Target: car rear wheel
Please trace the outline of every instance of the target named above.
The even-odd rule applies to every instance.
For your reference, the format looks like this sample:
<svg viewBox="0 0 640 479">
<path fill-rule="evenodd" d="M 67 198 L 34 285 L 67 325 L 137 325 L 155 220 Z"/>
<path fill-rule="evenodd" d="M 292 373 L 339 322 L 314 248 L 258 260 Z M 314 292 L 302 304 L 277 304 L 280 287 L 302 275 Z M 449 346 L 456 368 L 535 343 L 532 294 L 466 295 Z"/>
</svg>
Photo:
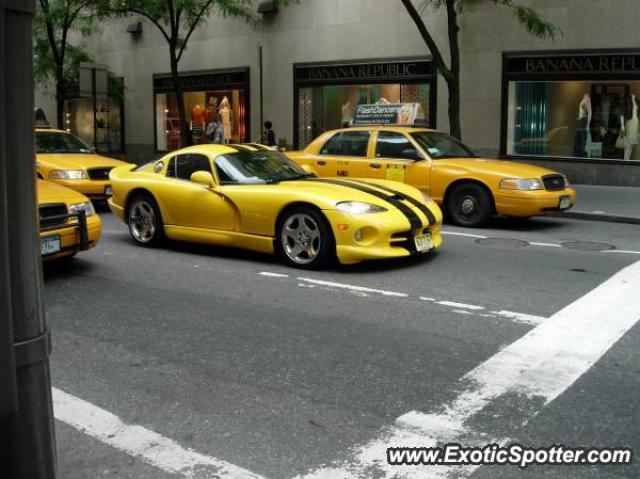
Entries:
<svg viewBox="0 0 640 479">
<path fill-rule="evenodd" d="M 493 216 L 493 202 L 490 194 L 483 186 L 473 183 L 463 183 L 458 185 L 447 195 L 446 210 L 451 221 L 459 226 L 470 227 L 479 227 L 484 225 Z"/>
<path fill-rule="evenodd" d="M 128 209 L 128 224 L 130 233 L 133 239 L 139 244 L 145 246 L 153 246 L 158 244 L 163 238 L 163 227 L 160 212 L 156 202 L 150 195 L 142 194 L 135 197 L 131 202 Z"/>
<path fill-rule="evenodd" d="M 295 267 L 306 269 L 317 269 L 328 266 L 335 257 L 335 244 L 331 228 L 322 214 L 311 208 L 300 207 L 291 210 L 284 215 L 279 222 L 276 244 L 278 251 L 285 261 Z"/>
</svg>

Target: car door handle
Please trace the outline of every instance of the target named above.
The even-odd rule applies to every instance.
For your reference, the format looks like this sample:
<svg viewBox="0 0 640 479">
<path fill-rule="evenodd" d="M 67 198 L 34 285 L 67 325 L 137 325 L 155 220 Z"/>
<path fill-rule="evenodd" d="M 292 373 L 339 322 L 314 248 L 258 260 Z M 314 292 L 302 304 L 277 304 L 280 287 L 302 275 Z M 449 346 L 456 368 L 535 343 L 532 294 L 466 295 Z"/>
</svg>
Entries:
<svg viewBox="0 0 640 479">
<path fill-rule="evenodd" d="M 326 165 L 326 161 L 324 160 L 318 160 L 316 163 L 319 165 L 323 166 Z"/>
<path fill-rule="evenodd" d="M 379 169 L 381 168 L 381 164 L 379 163 L 370 163 L 369 167 L 370 166 L 372 168 Z"/>
</svg>

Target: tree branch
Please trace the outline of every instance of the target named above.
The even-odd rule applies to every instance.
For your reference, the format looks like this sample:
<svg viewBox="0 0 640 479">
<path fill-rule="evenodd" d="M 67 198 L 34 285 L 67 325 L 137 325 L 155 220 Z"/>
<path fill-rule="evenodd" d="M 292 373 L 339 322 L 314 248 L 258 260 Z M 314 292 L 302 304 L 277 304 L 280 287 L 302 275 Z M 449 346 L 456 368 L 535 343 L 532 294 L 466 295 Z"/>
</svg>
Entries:
<svg viewBox="0 0 640 479">
<path fill-rule="evenodd" d="M 441 53 L 435 41 L 427 29 L 425 24 L 412 2 L 411 0 L 401 0 L 407 11 L 418 29 L 421 36 L 427 45 L 433 57 L 433 60 L 437 69 L 441 71 L 442 74 L 447 81 L 451 81 L 451 72 L 447 66 Z"/>
<path fill-rule="evenodd" d="M 57 66 L 60 60 L 59 52 L 57 46 L 55 38 L 55 33 L 53 23 L 49 15 L 50 15 L 49 3 L 48 0 L 40 0 L 40 4 L 44 15 L 45 24 L 47 32 L 47 35 L 54 60 Z"/>
<path fill-rule="evenodd" d="M 201 18 L 209 7 L 213 2 L 213 0 L 208 0 L 203 6 L 192 23 L 188 32 L 180 48 L 179 55 L 178 53 L 177 60 L 179 61 L 184 51 L 193 32 L 197 26 Z"/>
</svg>

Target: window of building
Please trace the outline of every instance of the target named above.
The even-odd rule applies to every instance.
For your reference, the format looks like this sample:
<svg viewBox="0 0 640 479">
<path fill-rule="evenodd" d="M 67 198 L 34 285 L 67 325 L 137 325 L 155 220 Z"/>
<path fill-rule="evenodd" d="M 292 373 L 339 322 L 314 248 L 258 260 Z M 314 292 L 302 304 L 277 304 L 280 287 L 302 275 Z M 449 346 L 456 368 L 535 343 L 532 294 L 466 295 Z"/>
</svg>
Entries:
<svg viewBox="0 0 640 479">
<path fill-rule="evenodd" d="M 408 159 L 413 160 L 417 158 L 417 151 L 414 145 L 410 142 L 406 136 L 400 133 L 385 131 L 379 131 L 376 144 L 376 157 L 384 158 Z"/>
<path fill-rule="evenodd" d="M 370 131 L 343 131 L 332 136 L 324 145 L 320 152 L 321 155 L 342 156 L 366 157 L 370 135 Z"/>
</svg>

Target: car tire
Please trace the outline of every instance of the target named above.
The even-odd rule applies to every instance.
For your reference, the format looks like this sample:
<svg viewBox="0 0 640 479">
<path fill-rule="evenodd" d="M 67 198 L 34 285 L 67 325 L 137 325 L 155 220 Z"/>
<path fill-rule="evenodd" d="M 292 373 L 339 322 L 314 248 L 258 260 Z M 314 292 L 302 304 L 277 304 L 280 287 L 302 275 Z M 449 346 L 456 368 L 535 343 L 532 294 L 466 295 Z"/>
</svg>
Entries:
<svg viewBox="0 0 640 479">
<path fill-rule="evenodd" d="M 490 193 L 481 185 L 474 183 L 462 183 L 455 186 L 451 192 L 447 195 L 446 206 L 447 216 L 454 224 L 465 227 L 480 227 L 485 225 L 493 215 L 494 211 L 493 199 Z"/>
<path fill-rule="evenodd" d="M 319 269 L 329 266 L 336 258 L 335 240 L 330 226 L 324 215 L 312 208 L 301 206 L 288 210 L 280 218 L 277 225 L 275 245 L 276 251 L 286 263 L 294 267 L 304 269 Z"/>
<path fill-rule="evenodd" d="M 127 222 L 131 236 L 137 244 L 147 247 L 156 246 L 161 243 L 164 238 L 164 233 L 161 215 L 159 208 L 154 198 L 148 194 L 138 194 L 129 202 L 127 210 Z"/>
</svg>

